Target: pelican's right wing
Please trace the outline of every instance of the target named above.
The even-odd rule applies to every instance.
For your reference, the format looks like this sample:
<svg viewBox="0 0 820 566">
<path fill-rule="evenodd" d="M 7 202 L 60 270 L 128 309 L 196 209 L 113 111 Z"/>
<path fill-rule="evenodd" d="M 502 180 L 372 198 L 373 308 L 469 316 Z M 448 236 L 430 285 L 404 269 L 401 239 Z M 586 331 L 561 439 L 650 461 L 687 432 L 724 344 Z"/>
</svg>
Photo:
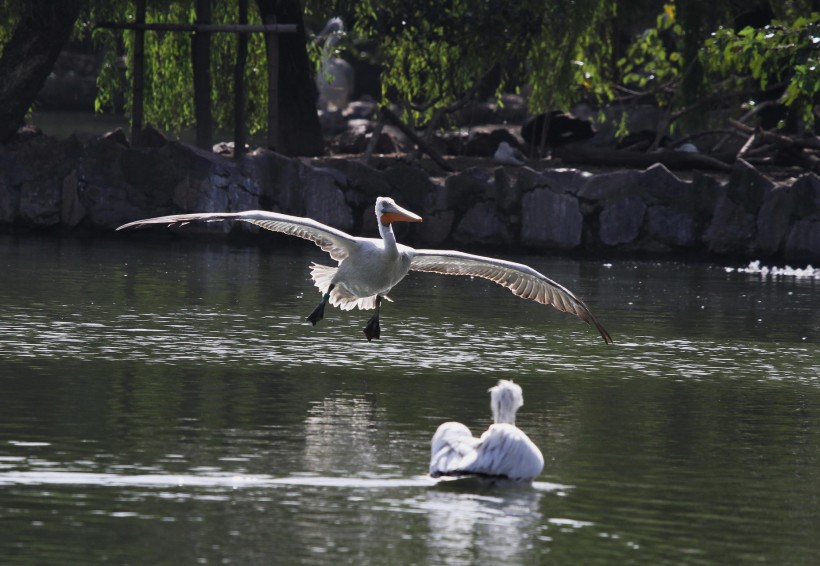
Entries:
<svg viewBox="0 0 820 566">
<path fill-rule="evenodd" d="M 463 275 L 485 278 L 507 288 L 517 296 L 551 306 L 561 311 L 573 314 L 596 328 L 607 343 L 613 343 L 609 333 L 597 320 L 585 303 L 566 288 L 527 265 L 499 259 L 449 250 L 413 250 L 410 270 L 432 272 L 449 275 Z"/>
<path fill-rule="evenodd" d="M 230 220 L 235 220 L 247 222 L 268 230 L 313 241 L 324 251 L 329 253 L 334 260 L 341 261 L 347 257 L 352 246 L 355 245 L 356 239 L 342 231 L 309 218 L 293 216 L 279 213 L 257 210 L 232 213 L 200 213 L 171 215 L 140 220 L 121 225 L 117 230 L 139 227 L 153 224 L 176 225 L 182 226 L 191 222 L 212 222 Z"/>
</svg>

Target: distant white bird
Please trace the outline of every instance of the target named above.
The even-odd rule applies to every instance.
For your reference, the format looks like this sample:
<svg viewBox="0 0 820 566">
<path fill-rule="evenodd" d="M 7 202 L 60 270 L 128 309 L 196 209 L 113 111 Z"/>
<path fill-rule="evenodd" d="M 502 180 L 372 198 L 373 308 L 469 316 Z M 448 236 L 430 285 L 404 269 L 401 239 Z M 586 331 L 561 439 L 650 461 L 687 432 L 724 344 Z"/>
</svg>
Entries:
<svg viewBox="0 0 820 566">
<path fill-rule="evenodd" d="M 494 155 L 494 159 L 499 163 L 506 165 L 520 166 L 525 165 L 524 156 L 518 149 L 514 148 L 506 141 L 501 141 Z"/>
<path fill-rule="evenodd" d="M 515 424 L 515 413 L 523 404 L 522 388 L 511 381 L 501 380 L 491 390 L 491 406 L 494 422 L 480 438 L 475 438 L 466 426 L 457 422 L 448 422 L 439 426 L 432 440 L 429 472 L 432 477 L 451 476 L 474 476 L 522 481 L 531 481 L 541 473 L 544 463 L 541 451 Z"/>
<path fill-rule="evenodd" d="M 448 250 L 417 250 L 397 243 L 391 224 L 395 222 L 422 222 L 422 217 L 401 207 L 388 197 L 378 197 L 374 208 L 381 238 L 355 237 L 311 219 L 258 210 L 238 212 L 180 214 L 139 220 L 121 226 L 116 230 L 153 224 L 182 225 L 195 221 L 238 220 L 254 224 L 265 229 L 311 240 L 340 264 L 336 267 L 314 264 L 311 269 L 313 281 L 322 294 L 322 300 L 306 319 L 315 325 L 322 318 L 327 301 L 343 310 L 376 308 L 364 329 L 367 340 L 380 337 L 379 313 L 382 299 L 389 299 L 386 294 L 411 271 L 425 271 L 443 274 L 474 276 L 488 279 L 509 289 L 517 296 L 552 306 L 561 311 L 570 313 L 595 326 L 607 343 L 613 342 L 610 335 L 595 318 L 587 306 L 569 290 L 526 265 L 503 260 Z"/>
<path fill-rule="evenodd" d="M 352 66 L 345 60 L 336 56 L 337 46 L 346 33 L 342 19 L 335 16 L 329 20 L 324 28 L 316 37 L 314 41 L 324 40 L 319 69 L 316 82 L 319 93 L 319 105 L 323 110 L 336 111 L 342 111 L 347 107 L 353 91 L 354 83 L 354 72 Z"/>
</svg>

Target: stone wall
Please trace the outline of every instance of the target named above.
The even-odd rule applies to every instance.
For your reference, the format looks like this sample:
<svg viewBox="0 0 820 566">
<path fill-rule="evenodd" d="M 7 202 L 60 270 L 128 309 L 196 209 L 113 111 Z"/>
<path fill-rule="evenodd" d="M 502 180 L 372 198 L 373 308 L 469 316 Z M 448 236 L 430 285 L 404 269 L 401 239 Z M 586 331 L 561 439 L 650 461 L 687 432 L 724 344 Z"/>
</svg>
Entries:
<svg viewBox="0 0 820 566">
<path fill-rule="evenodd" d="M 377 169 L 349 159 L 305 161 L 259 149 L 237 161 L 176 142 L 139 150 L 128 148 L 124 137 L 117 132 L 97 138 L 75 136 L 65 141 L 34 134 L 0 150 L 0 225 L 8 229 L 25 228 L 105 232 L 134 219 L 183 212 L 233 211 L 260 208 L 307 216 L 356 234 L 372 235 L 377 232 L 372 207 L 376 196 L 388 195 L 426 218 L 423 224 L 401 227 L 400 240 L 414 246 L 470 248 L 487 247 L 511 251 L 562 250 L 664 254 L 672 252 L 690 252 L 706 255 L 816 262 L 820 259 L 820 177 L 811 173 L 777 184 L 741 160 L 725 180 L 695 171 L 686 181 L 659 164 L 642 171 L 622 170 L 595 174 L 573 169 L 534 170 L 527 167 L 502 167 L 489 162 L 444 176 L 433 176 L 398 160 L 382 160 Z M 180 233 L 222 232 L 246 228 L 217 224 L 189 228 Z"/>
</svg>

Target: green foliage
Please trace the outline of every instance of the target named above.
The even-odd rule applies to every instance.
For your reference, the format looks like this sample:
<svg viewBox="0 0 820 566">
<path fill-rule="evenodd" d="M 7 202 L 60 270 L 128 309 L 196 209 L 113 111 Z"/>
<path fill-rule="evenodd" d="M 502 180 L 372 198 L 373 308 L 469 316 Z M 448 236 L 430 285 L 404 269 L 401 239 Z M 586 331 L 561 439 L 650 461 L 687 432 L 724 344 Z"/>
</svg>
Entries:
<svg viewBox="0 0 820 566">
<path fill-rule="evenodd" d="M 145 121 L 170 131 L 177 132 L 194 124 L 193 85 L 193 73 L 191 59 L 191 35 L 187 33 L 147 31 L 145 35 L 145 70 L 144 105 Z M 133 79 L 133 65 L 127 64 L 133 58 L 134 44 L 134 32 L 98 28 L 94 33 L 94 39 L 104 50 L 104 61 L 98 80 L 99 90 L 96 105 L 98 111 L 112 108 L 116 99 L 123 98 L 126 110 L 131 110 L 131 86 Z M 232 33 L 213 33 L 211 37 L 212 114 L 218 128 L 231 128 L 233 123 L 233 75 L 236 58 L 237 35 Z M 246 124 L 251 134 L 262 130 L 266 125 L 267 79 L 264 39 L 261 34 L 250 34 L 249 42 L 246 81 L 248 96 Z M 193 0 L 167 0 L 147 2 L 146 21 L 152 23 L 193 23 L 196 19 Z M 92 6 L 87 15 L 89 21 L 97 20 L 133 21 L 135 17 L 133 3 L 129 0 L 119 0 Z M 236 23 L 238 19 L 238 5 L 233 2 L 213 2 L 212 23 Z M 260 23 L 261 19 L 254 3 L 250 3 L 249 23 Z"/>
<path fill-rule="evenodd" d="M 614 3 L 603 0 L 578 0 L 571 4 L 554 0 L 524 0 L 517 2 L 502 0 L 371 0 L 357 3 L 353 8 L 356 33 L 374 43 L 384 68 L 382 78 L 383 98 L 406 103 L 417 120 L 427 120 L 436 108 L 445 107 L 460 99 L 480 79 L 496 69 L 502 71 L 498 91 L 526 84 L 531 88 L 530 103 L 534 112 L 567 105 L 582 96 L 606 97 L 609 93 L 601 78 L 604 61 L 608 54 L 608 42 L 601 40 L 600 23 L 614 11 Z"/>
<path fill-rule="evenodd" d="M 727 28 L 718 29 L 705 43 L 700 58 L 710 82 L 725 81 L 728 89 L 743 90 L 751 82 L 764 89 L 773 85 L 785 85 L 785 91 L 780 100 L 787 106 L 793 106 L 799 110 L 805 122 L 810 125 L 815 120 L 812 110 L 820 91 L 820 13 L 815 12 L 806 17 L 799 16 L 789 21 L 777 21 L 762 29 L 746 28 L 737 32 Z"/>
</svg>

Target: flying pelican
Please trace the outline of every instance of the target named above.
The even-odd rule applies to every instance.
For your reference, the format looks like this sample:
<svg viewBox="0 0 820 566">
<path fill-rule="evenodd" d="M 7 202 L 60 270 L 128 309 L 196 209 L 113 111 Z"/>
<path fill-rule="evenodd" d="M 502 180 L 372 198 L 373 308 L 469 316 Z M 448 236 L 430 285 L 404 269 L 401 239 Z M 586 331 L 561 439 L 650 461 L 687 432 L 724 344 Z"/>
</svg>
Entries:
<svg viewBox="0 0 820 566">
<path fill-rule="evenodd" d="M 443 476 L 473 476 L 521 481 L 531 481 L 541 473 L 544 463 L 541 451 L 515 424 L 515 413 L 523 404 L 522 388 L 509 380 L 500 380 L 497 385 L 489 389 L 494 422 L 480 438 L 474 438 L 467 426 L 457 422 L 446 422 L 439 426 L 431 442 L 430 475 L 435 478 Z"/>
<path fill-rule="evenodd" d="M 306 319 L 314 325 L 323 318 L 325 306 L 329 302 L 343 310 L 360 309 L 376 309 L 363 330 L 368 340 L 380 337 L 379 313 L 382 299 L 390 300 L 386 294 L 411 271 L 435 272 L 440 274 L 474 276 L 488 279 L 509 289 L 516 295 L 573 314 L 597 328 L 606 343 L 612 343 L 610 335 L 595 318 L 587 306 L 569 290 L 526 265 L 498 259 L 449 250 L 417 250 L 397 243 L 391 224 L 395 222 L 422 222 L 422 217 L 401 207 L 388 197 L 378 197 L 374 208 L 381 238 L 355 237 L 311 219 L 261 210 L 234 212 L 179 214 L 139 220 L 120 226 L 117 230 L 154 224 L 183 225 L 195 221 L 241 220 L 265 229 L 311 240 L 338 262 L 338 268 L 313 263 L 311 270 L 312 280 L 322 294 L 322 300 Z"/>
</svg>

